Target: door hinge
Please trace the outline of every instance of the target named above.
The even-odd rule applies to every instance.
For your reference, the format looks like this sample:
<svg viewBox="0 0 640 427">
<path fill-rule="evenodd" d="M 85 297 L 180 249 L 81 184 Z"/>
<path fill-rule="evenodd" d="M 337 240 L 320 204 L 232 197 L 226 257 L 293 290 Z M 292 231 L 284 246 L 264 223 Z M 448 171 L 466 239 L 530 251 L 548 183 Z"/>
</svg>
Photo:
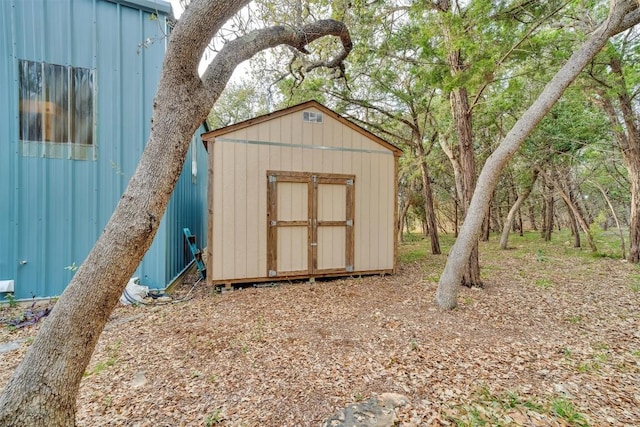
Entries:
<svg viewBox="0 0 640 427">
<path fill-rule="evenodd" d="M 319 244 L 317 242 L 314 242 L 310 243 L 310 246 L 316 246 Z"/>
</svg>

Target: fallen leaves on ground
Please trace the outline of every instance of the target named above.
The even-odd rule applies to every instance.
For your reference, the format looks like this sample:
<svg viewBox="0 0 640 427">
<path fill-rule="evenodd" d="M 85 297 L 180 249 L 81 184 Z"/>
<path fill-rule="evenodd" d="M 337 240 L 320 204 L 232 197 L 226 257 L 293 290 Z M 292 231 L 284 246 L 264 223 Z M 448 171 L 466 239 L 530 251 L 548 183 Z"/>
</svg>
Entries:
<svg viewBox="0 0 640 427">
<path fill-rule="evenodd" d="M 485 425 L 574 426 L 640 426 L 640 292 L 631 285 L 638 279 L 638 267 L 617 260 L 572 256 L 538 258 L 536 253 L 506 251 L 483 261 L 485 290 L 461 288 L 458 309 L 442 312 L 434 303 L 437 271 L 420 261 L 402 264 L 397 275 L 282 284 L 273 287 L 249 288 L 220 294 L 200 282 L 185 302 L 163 305 L 116 308 L 101 338 L 79 392 L 77 417 L 79 426 L 317 426 L 345 405 L 392 391 L 407 396 L 411 403 L 397 409 L 400 426 Z M 0 343 L 19 340 L 20 348 L 0 355 L 0 385 L 4 385 L 26 351 L 38 326 L 11 331 L 5 328 L 0 333 Z M 443 266 L 446 256 L 426 256 Z M 183 295 L 192 287 L 188 283 L 178 291 Z"/>
</svg>

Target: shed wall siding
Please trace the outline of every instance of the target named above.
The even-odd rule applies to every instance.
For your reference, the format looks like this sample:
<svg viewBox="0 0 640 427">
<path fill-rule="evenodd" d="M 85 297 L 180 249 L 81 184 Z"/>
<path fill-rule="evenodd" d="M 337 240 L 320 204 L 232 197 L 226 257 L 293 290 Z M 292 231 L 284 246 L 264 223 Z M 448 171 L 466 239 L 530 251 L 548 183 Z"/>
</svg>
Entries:
<svg viewBox="0 0 640 427">
<path fill-rule="evenodd" d="M 75 0 L 0 0 L 0 83 L 9 90 L 0 102 L 0 114 L 6 121 L 0 129 L 0 147 L 6 155 L 0 156 L 1 200 L 10 202 L 0 204 L 0 248 L 0 280 L 16 279 L 16 297 L 21 298 L 55 296 L 62 292 L 74 273 L 65 266 L 81 264 L 109 219 L 137 164 L 149 134 L 153 100 L 165 52 L 166 21 L 163 16 L 151 19 L 154 2 L 145 0 L 142 8 L 136 8 L 137 1 Z M 82 161 L 67 159 L 20 156 L 18 126 L 18 63 L 20 59 L 95 69 L 96 132 L 97 159 Z M 172 216 L 181 213 L 180 222 L 186 222 L 185 213 L 174 204 L 174 209 L 166 215 L 153 244 L 136 273 L 153 286 L 163 287 L 186 259 L 167 260 L 169 252 L 182 248 L 176 240 L 174 226 L 168 237 L 167 223 L 172 223 Z M 204 200 L 202 185 L 192 188 L 178 185 L 190 195 L 176 195 L 179 199 L 190 198 L 197 194 Z M 204 177 L 206 173 L 205 154 L 201 153 L 200 166 Z M 161 12 L 168 10 L 166 3 L 158 3 Z M 154 41 L 145 47 L 140 44 L 147 39 Z M 201 216 L 206 207 L 197 205 Z"/>
<path fill-rule="evenodd" d="M 301 111 L 230 132 L 219 137 L 208 147 L 213 179 L 211 184 L 213 228 L 210 239 L 211 279 L 218 281 L 267 277 L 267 170 L 349 174 L 356 175 L 355 192 L 355 272 L 390 270 L 394 268 L 394 247 L 395 161 L 392 152 L 361 134 L 325 114 L 323 123 L 303 123 Z M 300 263 L 306 262 L 306 248 L 297 247 L 300 238 L 284 235 L 281 241 L 291 241 L 291 247 L 278 247 L 278 251 L 301 252 Z M 327 249 L 319 255 L 321 262 L 328 267 L 341 263 L 339 256 Z M 303 196 L 290 194 L 292 204 Z M 289 229 L 283 233 L 300 233 L 302 229 Z M 299 209 L 290 204 L 291 213 Z M 337 247 L 345 242 L 333 242 Z M 279 203 L 287 203 L 283 198 Z"/>
</svg>

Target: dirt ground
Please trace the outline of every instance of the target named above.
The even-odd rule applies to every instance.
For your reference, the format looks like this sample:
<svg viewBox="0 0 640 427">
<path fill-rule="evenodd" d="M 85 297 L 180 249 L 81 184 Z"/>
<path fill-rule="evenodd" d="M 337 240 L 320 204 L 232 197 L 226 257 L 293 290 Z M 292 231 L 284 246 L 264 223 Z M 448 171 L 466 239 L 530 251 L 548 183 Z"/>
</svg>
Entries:
<svg viewBox="0 0 640 427">
<path fill-rule="evenodd" d="M 461 289 L 458 309 L 446 313 L 434 305 L 437 278 L 446 256 L 427 256 L 412 262 L 406 255 L 397 275 L 285 284 L 220 293 L 200 283 L 190 292 L 188 301 L 156 306 L 120 307 L 115 310 L 90 363 L 78 397 L 78 425 L 87 426 L 318 426 L 342 406 L 387 392 L 403 393 L 411 402 L 397 411 L 400 426 L 480 425 L 575 426 L 640 426 L 640 268 L 619 260 L 571 253 L 553 257 L 533 248 L 501 252 L 481 249 L 485 290 Z M 4 385 L 31 342 L 39 326 L 17 329 L 1 328 L 0 343 L 18 342 L 20 348 L 0 354 L 0 386 Z M 177 293 L 184 296 L 192 286 L 188 282 Z"/>
</svg>

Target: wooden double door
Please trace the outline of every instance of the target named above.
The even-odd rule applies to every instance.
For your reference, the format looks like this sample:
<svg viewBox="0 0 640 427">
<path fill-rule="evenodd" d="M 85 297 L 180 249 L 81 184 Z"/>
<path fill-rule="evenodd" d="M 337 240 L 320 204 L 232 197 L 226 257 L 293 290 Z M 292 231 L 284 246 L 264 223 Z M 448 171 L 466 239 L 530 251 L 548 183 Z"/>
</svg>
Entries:
<svg viewBox="0 0 640 427">
<path fill-rule="evenodd" d="M 354 262 L 354 219 L 355 175 L 296 172 L 268 171 L 267 176 L 268 187 L 267 192 L 267 264 L 269 277 L 319 276 L 353 272 Z"/>
</svg>

